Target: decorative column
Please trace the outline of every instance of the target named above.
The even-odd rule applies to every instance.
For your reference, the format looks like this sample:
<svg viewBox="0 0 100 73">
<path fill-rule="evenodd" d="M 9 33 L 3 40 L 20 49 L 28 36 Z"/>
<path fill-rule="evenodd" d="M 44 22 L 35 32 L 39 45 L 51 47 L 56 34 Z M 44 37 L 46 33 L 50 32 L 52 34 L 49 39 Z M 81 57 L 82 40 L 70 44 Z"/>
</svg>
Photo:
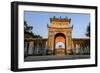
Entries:
<svg viewBox="0 0 100 73">
<path fill-rule="evenodd" d="M 29 43 L 28 54 L 28 55 L 32 55 L 33 53 L 33 42 L 31 40 Z"/>
<path fill-rule="evenodd" d="M 28 42 L 24 42 L 24 57 L 27 57 L 28 53 L 28 46 L 29 48 Z"/>
</svg>

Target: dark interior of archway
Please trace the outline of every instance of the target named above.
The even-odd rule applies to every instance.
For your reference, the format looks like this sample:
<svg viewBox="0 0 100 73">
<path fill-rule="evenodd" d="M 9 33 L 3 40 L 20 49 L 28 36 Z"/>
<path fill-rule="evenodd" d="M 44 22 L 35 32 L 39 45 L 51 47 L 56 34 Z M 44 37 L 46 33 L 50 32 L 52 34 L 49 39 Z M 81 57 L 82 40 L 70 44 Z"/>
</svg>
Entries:
<svg viewBox="0 0 100 73">
<path fill-rule="evenodd" d="M 65 38 L 66 38 L 64 34 L 62 33 L 57 33 L 55 36 L 55 38 L 59 36 L 61 36 Z"/>
</svg>

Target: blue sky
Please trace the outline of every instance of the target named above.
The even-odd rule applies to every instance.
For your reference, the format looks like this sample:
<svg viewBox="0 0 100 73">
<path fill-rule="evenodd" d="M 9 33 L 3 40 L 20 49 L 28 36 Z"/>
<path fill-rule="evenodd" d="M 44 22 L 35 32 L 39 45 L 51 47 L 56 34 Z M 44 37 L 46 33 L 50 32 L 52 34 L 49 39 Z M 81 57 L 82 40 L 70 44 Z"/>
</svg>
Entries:
<svg viewBox="0 0 100 73">
<path fill-rule="evenodd" d="M 42 37 L 47 38 L 48 37 L 48 33 L 47 24 L 51 25 L 50 24 L 50 18 L 54 16 L 58 17 L 59 19 L 61 15 L 61 18 L 64 18 L 66 16 L 69 18 L 71 18 L 71 25 L 73 25 L 72 37 L 85 37 L 86 30 L 88 25 L 90 21 L 90 14 L 76 13 L 68 13 L 54 12 L 40 12 L 28 11 L 24 11 L 24 19 L 29 25 L 33 26 L 33 31 L 32 29 L 33 33 L 35 33 L 37 35 L 41 35 Z"/>
</svg>

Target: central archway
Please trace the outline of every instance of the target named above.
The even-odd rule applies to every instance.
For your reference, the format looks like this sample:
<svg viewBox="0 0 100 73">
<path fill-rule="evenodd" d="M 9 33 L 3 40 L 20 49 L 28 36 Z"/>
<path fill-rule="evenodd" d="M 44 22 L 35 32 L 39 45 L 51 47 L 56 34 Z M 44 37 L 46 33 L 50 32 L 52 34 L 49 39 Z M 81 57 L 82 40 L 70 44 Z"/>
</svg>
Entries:
<svg viewBox="0 0 100 73">
<path fill-rule="evenodd" d="M 62 33 L 57 33 L 54 37 L 54 55 L 61 54 L 66 54 L 66 36 Z"/>
</svg>

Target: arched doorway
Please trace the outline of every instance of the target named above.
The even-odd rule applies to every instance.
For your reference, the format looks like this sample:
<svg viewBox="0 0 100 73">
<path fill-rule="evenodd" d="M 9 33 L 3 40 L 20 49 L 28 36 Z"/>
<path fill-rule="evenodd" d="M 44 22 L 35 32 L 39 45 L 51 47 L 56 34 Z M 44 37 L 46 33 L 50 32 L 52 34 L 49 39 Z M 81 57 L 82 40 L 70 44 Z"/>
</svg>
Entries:
<svg viewBox="0 0 100 73">
<path fill-rule="evenodd" d="M 62 33 L 57 33 L 54 37 L 54 55 L 65 55 L 66 53 L 66 38 L 64 34 Z"/>
</svg>

